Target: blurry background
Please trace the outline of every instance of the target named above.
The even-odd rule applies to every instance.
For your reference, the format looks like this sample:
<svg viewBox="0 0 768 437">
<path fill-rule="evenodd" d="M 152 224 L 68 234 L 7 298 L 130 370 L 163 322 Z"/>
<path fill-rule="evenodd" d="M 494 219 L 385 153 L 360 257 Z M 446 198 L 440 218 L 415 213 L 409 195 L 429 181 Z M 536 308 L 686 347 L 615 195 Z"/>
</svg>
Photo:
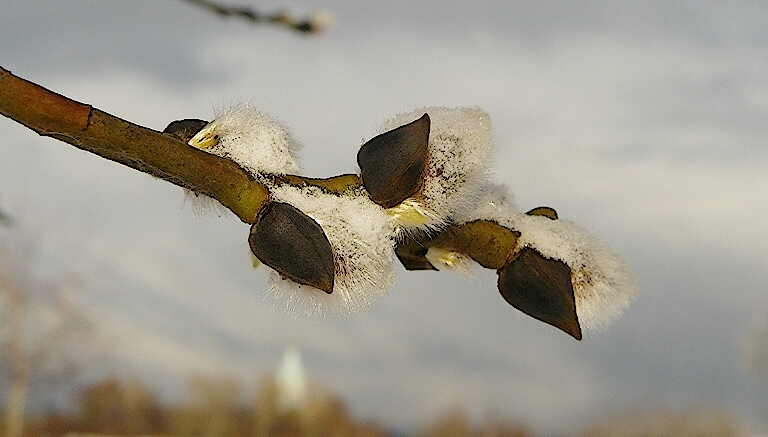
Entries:
<svg viewBox="0 0 768 437">
<path fill-rule="evenodd" d="M 303 174 L 319 178 L 356 171 L 355 151 L 388 116 L 427 105 L 479 106 L 491 115 L 498 150 L 494 177 L 509 185 L 521 210 L 544 205 L 593 230 L 626 257 L 639 277 L 641 296 L 618 322 L 580 342 L 511 308 L 497 292 L 495 272 L 483 272 L 470 280 L 444 273 L 399 271 L 397 285 L 370 310 L 347 320 L 296 319 L 264 297 L 265 273 L 251 270 L 246 227 L 231 214 L 205 219 L 195 217 L 180 188 L 37 134 L 5 118 L 0 119 L 0 210 L 14 221 L 0 230 L 7 249 L 0 261 L 31 283 L 56 283 L 68 290 L 66 308 L 80 320 L 75 343 L 50 359 L 56 366 L 31 384 L 29 411 L 65 411 L 73 406 L 70 395 L 113 374 L 117 384 L 138 380 L 168 406 L 188 399 L 190 379 L 218 378 L 237 385 L 248 399 L 277 367 L 288 344 L 300 347 L 307 376 L 347 401 L 351 415 L 402 433 L 417 430 L 449 411 L 460 411 L 471 424 L 493 417 L 521 423 L 540 434 L 569 434 L 635 411 L 715 411 L 750 431 L 768 430 L 768 375 L 761 332 L 768 331 L 768 10 L 762 2 L 482 2 L 430 1 L 346 2 L 337 0 L 240 2 L 267 13 L 282 9 L 299 16 L 327 8 L 336 15 L 336 25 L 326 33 L 309 37 L 283 28 L 221 18 L 183 1 L 24 1 L 0 3 L 0 65 L 17 75 L 125 119 L 160 131 L 175 118 L 212 118 L 214 109 L 245 100 L 285 122 L 302 144 Z M 30 339 L 62 314 L 60 300 L 37 294 L 30 313 Z M 8 371 L 0 371 L 0 396 L 7 397 L 10 386 Z"/>
</svg>

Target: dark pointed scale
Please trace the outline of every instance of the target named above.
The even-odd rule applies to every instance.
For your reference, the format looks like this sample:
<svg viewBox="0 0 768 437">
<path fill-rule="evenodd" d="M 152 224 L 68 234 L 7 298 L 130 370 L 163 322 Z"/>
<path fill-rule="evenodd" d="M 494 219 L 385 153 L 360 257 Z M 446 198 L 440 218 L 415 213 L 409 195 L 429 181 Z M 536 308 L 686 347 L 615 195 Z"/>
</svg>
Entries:
<svg viewBox="0 0 768 437">
<path fill-rule="evenodd" d="M 557 212 L 552 208 L 542 206 L 544 207 L 538 207 L 526 212 L 526 215 L 533 216 L 544 216 L 553 220 L 557 220 L 558 216 Z"/>
<path fill-rule="evenodd" d="M 198 119 L 184 119 L 182 120 L 177 120 L 172 122 L 164 129 L 163 133 L 170 134 L 180 139 L 182 142 L 187 143 L 194 135 L 205 127 L 210 122 Z"/>
<path fill-rule="evenodd" d="M 416 193 L 422 187 L 422 176 L 427 166 L 430 123 L 430 117 L 425 113 L 422 117 L 415 121 L 378 135 L 367 142 L 358 151 L 357 160 L 361 170 L 362 181 L 372 200 L 386 209 L 396 206 Z"/>
<path fill-rule="evenodd" d="M 429 248 L 424 245 L 424 241 L 418 241 L 411 236 L 407 236 L 400 241 L 399 240 L 395 250 L 395 254 L 403 266 L 408 270 L 438 270 L 425 258 Z"/>
<path fill-rule="evenodd" d="M 334 276 L 334 258 L 332 246 L 321 226 L 313 219 L 291 205 L 279 202 L 272 202 L 267 207 L 261 218 L 251 228 L 249 242 L 252 252 L 261 262 L 275 270 L 283 276 L 296 282 L 317 288 L 329 294 L 333 292 Z"/>
<path fill-rule="evenodd" d="M 582 339 L 582 334 L 576 311 L 575 298 L 571 278 L 570 268 L 563 262 L 546 258 L 531 248 L 523 248 L 513 260 L 499 270 L 498 288 L 504 299 L 514 307 L 528 315 L 562 330 L 578 340 Z"/>
</svg>

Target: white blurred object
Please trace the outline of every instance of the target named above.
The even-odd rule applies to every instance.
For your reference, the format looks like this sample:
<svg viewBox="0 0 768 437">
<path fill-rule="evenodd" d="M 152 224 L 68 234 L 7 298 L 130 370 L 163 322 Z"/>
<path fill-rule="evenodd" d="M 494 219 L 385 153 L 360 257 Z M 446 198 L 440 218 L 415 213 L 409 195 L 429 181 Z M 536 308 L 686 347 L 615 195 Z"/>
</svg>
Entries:
<svg viewBox="0 0 768 437">
<path fill-rule="evenodd" d="M 324 32 L 328 30 L 334 26 L 335 22 L 335 15 L 331 11 L 325 10 L 321 10 L 314 13 L 307 21 L 311 28 L 311 33 L 317 33 Z"/>
<path fill-rule="evenodd" d="M 308 394 L 306 376 L 300 351 L 297 346 L 292 344 L 285 351 L 280 365 L 276 373 L 277 401 L 279 409 L 284 412 L 294 411 L 299 409 L 307 402 Z"/>
</svg>

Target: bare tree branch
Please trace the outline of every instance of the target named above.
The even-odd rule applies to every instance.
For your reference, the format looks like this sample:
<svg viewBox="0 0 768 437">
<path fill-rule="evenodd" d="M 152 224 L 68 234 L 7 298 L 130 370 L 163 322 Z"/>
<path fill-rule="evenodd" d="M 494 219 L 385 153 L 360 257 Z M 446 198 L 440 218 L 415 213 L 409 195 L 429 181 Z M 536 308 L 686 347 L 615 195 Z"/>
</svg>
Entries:
<svg viewBox="0 0 768 437">
<path fill-rule="evenodd" d="M 73 278 L 67 277 L 50 281 L 41 281 L 37 276 L 33 260 L 36 250 L 26 241 L 8 244 L 0 239 L 0 379 L 5 379 L 10 385 L 5 404 L 5 437 L 22 437 L 24 433 L 25 412 L 28 397 L 33 386 L 39 388 L 47 384 L 71 381 L 76 374 L 84 370 L 96 350 L 97 343 L 94 326 L 84 311 L 74 303 L 70 288 L 74 285 Z"/>
<path fill-rule="evenodd" d="M 319 12 L 303 20 L 299 20 L 284 12 L 279 12 L 271 14 L 263 14 L 253 9 L 246 7 L 237 7 L 224 5 L 210 0 L 182 0 L 195 5 L 196 5 L 212 12 L 224 18 L 235 17 L 244 19 L 255 24 L 259 24 L 264 23 L 281 25 L 290 29 L 305 33 L 319 33 L 324 31 L 333 24 L 333 16 L 328 12 Z"/>
</svg>

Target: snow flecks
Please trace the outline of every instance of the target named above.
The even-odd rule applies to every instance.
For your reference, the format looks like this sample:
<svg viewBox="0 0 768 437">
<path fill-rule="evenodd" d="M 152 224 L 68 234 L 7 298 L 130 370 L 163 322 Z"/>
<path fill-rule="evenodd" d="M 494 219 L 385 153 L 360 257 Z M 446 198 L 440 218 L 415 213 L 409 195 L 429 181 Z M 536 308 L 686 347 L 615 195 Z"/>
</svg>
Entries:
<svg viewBox="0 0 768 437">
<path fill-rule="evenodd" d="M 400 126 L 409 123 L 427 113 L 431 121 L 428 162 L 422 189 L 410 199 L 397 207 L 391 213 L 396 220 L 396 224 L 407 231 L 414 230 L 428 231 L 438 230 L 450 221 L 453 215 L 472 206 L 479 193 L 479 189 L 486 183 L 493 150 L 490 116 L 479 108 L 461 108 L 427 107 L 398 115 L 385 122 L 380 129 L 382 133 Z"/>
</svg>

